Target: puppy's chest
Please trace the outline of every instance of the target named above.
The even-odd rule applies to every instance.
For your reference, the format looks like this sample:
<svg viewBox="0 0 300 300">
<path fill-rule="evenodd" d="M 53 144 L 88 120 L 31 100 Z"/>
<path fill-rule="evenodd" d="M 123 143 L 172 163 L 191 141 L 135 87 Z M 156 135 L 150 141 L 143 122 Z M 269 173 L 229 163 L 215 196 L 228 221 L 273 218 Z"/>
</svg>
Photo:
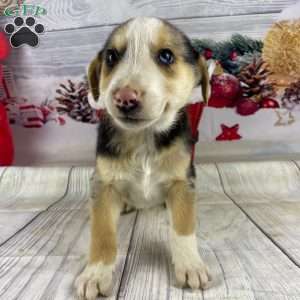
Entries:
<svg viewBox="0 0 300 300">
<path fill-rule="evenodd" d="M 141 148 L 135 153 L 130 161 L 128 172 L 124 176 L 121 186 L 125 193 L 126 190 L 128 203 L 138 208 L 148 207 L 156 205 L 161 203 L 164 201 L 163 196 L 163 185 L 167 178 L 166 174 L 160 167 L 160 162 L 159 158 L 155 156 L 148 152 L 146 148 Z"/>
</svg>

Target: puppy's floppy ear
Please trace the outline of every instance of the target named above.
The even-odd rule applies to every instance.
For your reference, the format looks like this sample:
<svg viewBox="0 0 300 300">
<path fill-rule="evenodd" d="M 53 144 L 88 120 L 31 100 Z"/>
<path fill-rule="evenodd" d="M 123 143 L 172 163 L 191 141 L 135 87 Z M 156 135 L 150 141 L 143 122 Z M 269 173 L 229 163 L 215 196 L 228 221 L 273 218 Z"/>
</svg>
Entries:
<svg viewBox="0 0 300 300">
<path fill-rule="evenodd" d="M 89 65 L 88 67 L 88 71 L 87 71 L 89 87 L 94 101 L 98 101 L 99 95 L 100 97 L 99 89 L 100 75 L 102 63 L 102 52 L 101 50 L 98 54 L 92 61 Z"/>
<path fill-rule="evenodd" d="M 197 61 L 200 72 L 200 76 L 201 76 L 200 82 L 202 93 L 203 99 L 205 103 L 208 103 L 208 100 L 210 96 L 211 87 L 210 86 L 210 76 L 208 71 L 208 67 L 205 59 L 203 56 L 199 55 L 198 61 Z"/>
</svg>

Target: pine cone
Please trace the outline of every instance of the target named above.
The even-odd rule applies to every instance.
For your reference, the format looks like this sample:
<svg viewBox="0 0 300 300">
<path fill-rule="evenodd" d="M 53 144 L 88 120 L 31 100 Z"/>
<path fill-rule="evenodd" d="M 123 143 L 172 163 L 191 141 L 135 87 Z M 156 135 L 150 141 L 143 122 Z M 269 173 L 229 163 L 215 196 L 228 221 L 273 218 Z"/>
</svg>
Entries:
<svg viewBox="0 0 300 300">
<path fill-rule="evenodd" d="M 271 74 L 266 63 L 262 59 L 258 59 L 254 58 L 253 62 L 246 66 L 242 68 L 237 78 L 241 81 L 243 96 L 249 98 L 255 98 L 257 102 L 266 97 L 271 97 L 275 95 L 275 91 L 272 85 L 266 82 L 267 77 Z"/>
<path fill-rule="evenodd" d="M 291 83 L 289 87 L 285 89 L 284 93 L 281 100 L 282 100 L 282 105 L 284 108 L 292 110 L 296 106 L 300 104 L 300 80 L 296 81 L 298 82 Z"/>
<path fill-rule="evenodd" d="M 58 95 L 56 99 L 59 103 L 61 105 L 57 107 L 57 111 L 61 114 L 66 114 L 73 119 L 77 121 L 88 123 L 94 123 L 98 122 L 98 118 L 96 113 L 89 104 L 87 94 L 88 96 L 88 87 L 86 82 L 80 82 L 76 84 L 69 79 L 67 84 L 60 84 L 60 88 L 56 91 Z"/>
</svg>

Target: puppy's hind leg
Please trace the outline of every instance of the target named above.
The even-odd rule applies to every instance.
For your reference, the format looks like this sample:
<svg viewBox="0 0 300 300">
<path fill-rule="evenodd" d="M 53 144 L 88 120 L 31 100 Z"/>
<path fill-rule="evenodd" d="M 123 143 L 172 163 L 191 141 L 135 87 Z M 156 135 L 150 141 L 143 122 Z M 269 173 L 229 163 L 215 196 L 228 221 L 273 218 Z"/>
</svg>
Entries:
<svg viewBox="0 0 300 300">
<path fill-rule="evenodd" d="M 185 181 L 174 181 L 168 191 L 167 200 L 167 206 L 170 213 L 170 221 L 171 225 L 170 232 L 170 238 L 172 257 L 175 269 L 175 275 L 180 286 L 188 286 L 194 289 L 204 289 L 208 287 L 208 283 L 211 279 L 207 268 L 200 257 L 197 246 L 196 231 L 196 219 L 195 196 L 194 189 Z"/>
<path fill-rule="evenodd" d="M 115 266 L 117 254 L 117 224 L 123 205 L 121 197 L 113 185 L 102 185 L 98 181 L 99 187 L 94 187 L 94 196 L 92 194 L 90 215 L 91 225 L 91 241 L 90 246 L 89 261 L 87 266 L 81 275 L 77 279 L 75 283 L 78 295 L 82 299 L 93 300 L 97 298 L 98 294 L 104 295 L 108 295 L 112 284 L 112 277 Z"/>
</svg>

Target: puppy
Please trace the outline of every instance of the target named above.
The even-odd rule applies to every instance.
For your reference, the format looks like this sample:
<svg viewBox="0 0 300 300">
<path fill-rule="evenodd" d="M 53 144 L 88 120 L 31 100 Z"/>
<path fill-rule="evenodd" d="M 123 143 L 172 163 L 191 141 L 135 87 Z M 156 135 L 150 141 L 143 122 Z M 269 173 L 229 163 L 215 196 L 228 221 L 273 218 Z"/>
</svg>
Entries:
<svg viewBox="0 0 300 300">
<path fill-rule="evenodd" d="M 206 287 L 211 277 L 198 252 L 196 236 L 195 182 L 195 171 L 191 158 L 192 140 L 185 107 L 194 87 L 201 84 L 204 98 L 207 98 L 209 86 L 207 68 L 201 57 L 194 51 L 188 38 L 172 25 L 160 19 L 139 17 L 128 21 L 116 28 L 111 34 L 103 48 L 89 66 L 88 77 L 90 88 L 95 102 L 104 104 L 105 112 L 99 125 L 98 134 L 96 167 L 90 203 L 91 240 L 88 265 L 75 282 L 79 297 L 86 299 L 95 299 L 98 294 L 107 295 L 112 285 L 112 278 L 117 256 L 117 222 L 120 214 L 126 205 L 139 209 L 166 203 L 170 218 L 170 237 L 172 257 L 177 281 L 182 286 L 188 286 L 195 289 Z"/>
</svg>

